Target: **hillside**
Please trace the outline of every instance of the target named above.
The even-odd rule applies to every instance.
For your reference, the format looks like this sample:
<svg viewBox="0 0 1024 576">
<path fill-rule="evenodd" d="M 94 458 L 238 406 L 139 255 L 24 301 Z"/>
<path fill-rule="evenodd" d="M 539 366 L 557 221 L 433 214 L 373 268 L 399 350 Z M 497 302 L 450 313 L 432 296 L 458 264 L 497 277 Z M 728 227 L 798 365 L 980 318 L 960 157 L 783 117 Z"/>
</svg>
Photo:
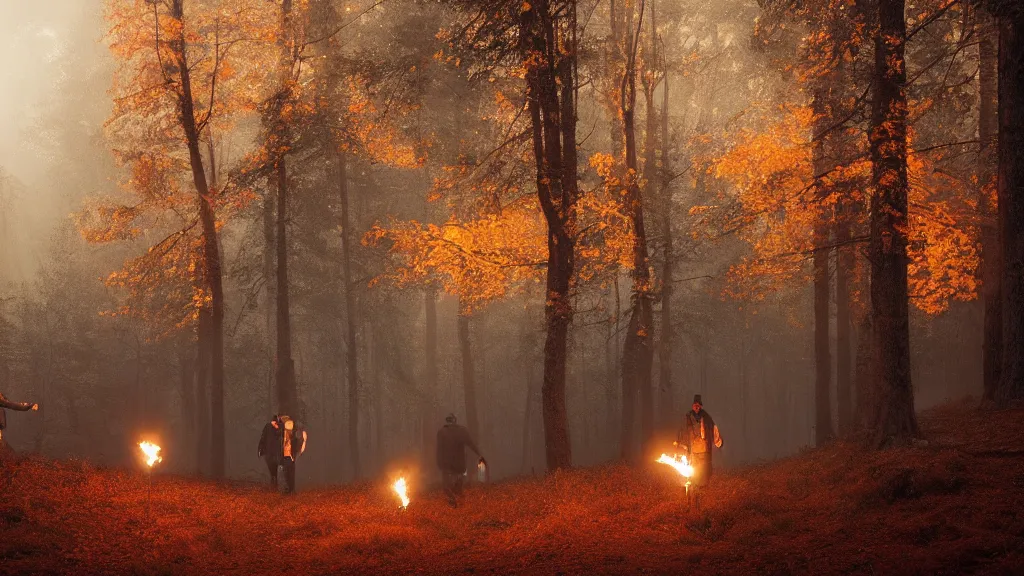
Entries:
<svg viewBox="0 0 1024 576">
<path fill-rule="evenodd" d="M 925 445 L 874 452 L 844 442 L 782 460 L 717 475 L 702 513 L 687 512 L 683 494 L 664 466 L 639 471 L 618 465 L 578 470 L 469 490 L 462 508 L 450 510 L 439 493 L 414 494 L 409 510 L 399 511 L 385 484 L 307 491 L 291 497 L 268 493 L 264 487 L 158 476 L 154 482 L 151 517 L 145 517 L 146 477 L 138 472 L 96 469 L 79 462 L 56 462 L 38 458 L 6 459 L 0 468 L 0 574 L 295 574 L 360 573 L 483 574 L 538 573 L 924 574 L 1021 573 L 1024 563 L 1024 409 L 984 413 L 964 404 L 936 409 L 920 416 Z"/>
</svg>

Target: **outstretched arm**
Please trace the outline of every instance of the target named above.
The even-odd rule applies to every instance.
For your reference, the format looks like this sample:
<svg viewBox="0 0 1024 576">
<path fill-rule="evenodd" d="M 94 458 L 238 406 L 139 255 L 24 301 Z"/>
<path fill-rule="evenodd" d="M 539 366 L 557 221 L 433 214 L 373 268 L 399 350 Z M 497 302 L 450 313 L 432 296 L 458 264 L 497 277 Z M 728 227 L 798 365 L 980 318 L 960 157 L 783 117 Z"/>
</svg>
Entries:
<svg viewBox="0 0 1024 576">
<path fill-rule="evenodd" d="M 11 402 L 0 397 L 0 408 L 4 408 L 19 411 L 38 410 L 38 404 L 30 403 Z"/>
</svg>

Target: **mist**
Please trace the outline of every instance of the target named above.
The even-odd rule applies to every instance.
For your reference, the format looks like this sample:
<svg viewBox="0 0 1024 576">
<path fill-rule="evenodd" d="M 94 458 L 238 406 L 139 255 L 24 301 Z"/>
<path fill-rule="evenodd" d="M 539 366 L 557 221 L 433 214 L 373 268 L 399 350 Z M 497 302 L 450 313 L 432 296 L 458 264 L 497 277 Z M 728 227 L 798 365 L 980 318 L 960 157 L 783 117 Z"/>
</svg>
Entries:
<svg viewBox="0 0 1024 576">
<path fill-rule="evenodd" d="M 862 432 L 871 340 L 860 335 L 870 310 L 868 107 L 861 95 L 871 84 L 869 42 L 846 40 L 843 71 L 822 71 L 811 18 L 774 13 L 767 3 L 741 0 L 658 2 L 653 28 L 636 13 L 616 25 L 605 2 L 579 2 L 574 131 L 579 201 L 570 219 L 576 260 L 565 296 L 550 296 L 547 216 L 536 190 L 546 185 L 533 155 L 529 101 L 513 40 L 492 30 L 463 28 L 474 2 L 298 2 L 281 30 L 280 3 L 189 1 L 186 12 L 197 135 L 183 128 L 173 42 L 153 37 L 152 4 L 128 1 L 3 2 L 0 13 L 0 390 L 8 399 L 39 403 L 39 414 L 12 413 L 3 437 L 16 451 L 117 467 L 135 466 L 141 438 L 161 443 L 166 473 L 266 481 L 256 442 L 273 414 L 289 414 L 308 431 L 308 448 L 296 467 L 300 488 L 357 482 L 408 469 L 435 483 L 435 435 L 449 413 L 468 427 L 497 480 L 545 474 L 551 467 L 647 462 L 669 450 L 697 393 L 726 440 L 716 464 L 728 468 L 783 458 L 830 439 Z M 978 48 L 960 46 L 955 16 L 930 21 L 934 34 L 916 36 L 908 48 L 911 144 L 922 164 L 911 168 L 912 203 L 925 208 L 910 241 L 909 362 L 914 410 L 983 393 L 984 312 L 973 210 L 979 117 Z M 552 298 L 569 306 L 564 354 L 551 347 Z M 636 214 L 646 217 L 646 252 L 637 268 Z M 553 453 L 552 440 L 562 404 L 568 439 Z M 622 105 L 630 61 L 636 72 L 633 109 Z M 824 153 L 812 152 L 814 135 L 838 122 Z M 198 161 L 211 210 L 208 224 L 194 174 Z M 651 308 L 647 327 L 630 322 L 640 300 Z M 821 166 L 842 168 L 820 197 Z M 862 208 L 841 240 L 834 223 Z M 815 101 L 833 97 L 824 122 Z M 631 333 L 646 364 L 629 356 Z"/>
</svg>

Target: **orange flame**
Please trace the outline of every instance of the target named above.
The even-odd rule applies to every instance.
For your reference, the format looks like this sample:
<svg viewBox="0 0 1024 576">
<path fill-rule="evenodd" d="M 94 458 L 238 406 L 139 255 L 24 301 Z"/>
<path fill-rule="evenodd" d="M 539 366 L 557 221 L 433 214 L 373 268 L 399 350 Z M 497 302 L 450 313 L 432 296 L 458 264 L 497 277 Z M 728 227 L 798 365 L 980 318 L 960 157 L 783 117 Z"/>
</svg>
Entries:
<svg viewBox="0 0 1024 576">
<path fill-rule="evenodd" d="M 682 476 L 688 480 L 694 473 L 694 468 L 689 464 L 685 455 L 681 455 L 669 456 L 663 453 L 656 461 L 656 462 L 668 465 L 674 469 Z"/>
<path fill-rule="evenodd" d="M 391 486 L 401 501 L 401 506 L 399 508 L 406 509 L 410 501 L 407 491 L 408 489 L 407 483 L 404 477 L 401 477 Z"/>
<path fill-rule="evenodd" d="M 151 467 L 156 463 L 162 461 L 162 457 L 159 456 L 159 454 L 161 447 L 146 441 L 139 442 L 139 446 L 145 455 L 147 466 Z"/>
</svg>

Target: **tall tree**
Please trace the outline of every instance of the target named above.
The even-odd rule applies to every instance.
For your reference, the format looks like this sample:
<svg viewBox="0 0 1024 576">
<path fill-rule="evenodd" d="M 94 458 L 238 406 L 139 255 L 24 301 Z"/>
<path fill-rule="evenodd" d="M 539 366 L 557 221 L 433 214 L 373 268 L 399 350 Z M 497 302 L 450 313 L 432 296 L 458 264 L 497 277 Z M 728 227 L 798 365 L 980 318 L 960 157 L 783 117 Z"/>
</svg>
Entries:
<svg viewBox="0 0 1024 576">
<path fill-rule="evenodd" d="M 576 0 L 539 0 L 533 3 L 524 3 L 519 7 L 520 45 L 525 71 L 527 106 L 531 123 L 538 198 L 547 224 L 548 248 L 545 313 L 547 334 L 544 351 L 544 377 L 542 387 L 543 416 L 547 467 L 551 470 L 571 466 L 572 460 L 565 398 L 567 337 L 573 313 L 571 290 L 575 276 L 575 209 L 579 198 L 576 132 L 577 52 L 577 23 Z"/>
<path fill-rule="evenodd" d="M 340 151 L 337 155 L 337 180 L 341 210 L 342 272 L 342 279 L 344 288 L 346 317 L 346 367 L 348 398 L 348 430 L 350 461 L 354 478 L 359 479 L 361 475 L 358 433 L 359 429 L 359 410 L 360 400 L 358 358 L 359 357 L 356 336 L 357 309 L 352 270 L 352 220 L 346 155 Z"/>
<path fill-rule="evenodd" d="M 653 358 L 653 318 L 651 289 L 652 283 L 643 208 L 643 202 L 637 154 L 635 120 L 638 53 L 645 10 L 645 0 L 639 0 L 639 5 L 627 16 L 626 59 L 620 86 L 620 115 L 623 126 L 626 174 L 624 181 L 623 209 L 629 218 L 633 234 L 632 263 L 632 306 L 624 344 L 622 365 L 623 399 L 623 431 L 622 456 L 627 459 L 633 459 L 632 433 L 634 400 L 639 395 L 641 411 L 641 444 L 646 447 L 653 434 L 653 407 L 651 381 Z M 650 141 L 648 155 L 652 162 L 650 168 L 653 173 L 653 129 L 649 126 Z"/>
<path fill-rule="evenodd" d="M 879 396 L 872 426 L 876 441 L 880 444 L 888 439 L 904 439 L 918 434 L 911 382 L 907 268 L 908 220 L 907 116 L 905 47 L 907 38 L 904 0 L 879 0 L 877 6 L 878 28 L 875 32 L 875 58 L 871 123 L 869 135 L 873 188 L 871 198 L 869 259 L 871 263 L 871 287 L 872 325 L 874 332 L 874 356 L 878 366 L 874 373 L 879 389 Z"/>
<path fill-rule="evenodd" d="M 998 404 L 1004 405 L 1024 398 L 1024 6 L 1012 0 L 997 0 L 992 2 L 999 24 L 998 77 L 998 197 L 999 229 L 1002 248 L 1002 306 L 1003 340 L 1000 379 L 998 388 L 993 395 Z"/>
<path fill-rule="evenodd" d="M 826 173 L 829 159 L 826 155 L 824 132 L 832 122 L 829 101 L 830 92 L 827 83 L 834 78 L 827 76 L 816 81 L 820 84 L 816 89 L 812 101 L 818 137 L 812 144 L 812 165 L 815 177 L 815 197 L 819 210 L 818 216 L 814 221 L 813 284 L 815 383 L 815 444 L 820 446 L 832 438 L 831 401 L 832 367 L 830 329 L 830 276 L 829 272 L 831 216 L 825 208 L 832 193 L 822 175 Z"/>
<path fill-rule="evenodd" d="M 983 395 L 986 400 L 992 401 L 999 382 L 1002 346 L 1001 283 L 1001 256 L 999 242 L 999 215 L 997 201 L 998 129 L 999 125 L 998 102 L 998 67 L 999 29 L 996 19 L 985 9 L 977 10 L 976 18 L 979 46 L 978 90 L 979 94 L 979 149 L 977 169 L 979 192 L 978 206 L 981 223 L 981 290 L 984 309 L 983 332 Z"/>
<path fill-rule="evenodd" d="M 479 423 L 477 395 L 470 329 L 470 312 L 461 300 L 457 319 L 458 329 L 458 338 L 460 351 L 462 371 L 462 379 L 467 427 L 473 437 L 479 439 L 480 428 Z"/>
<path fill-rule="evenodd" d="M 291 125 L 295 122 L 296 70 L 299 59 L 299 40 L 296 36 L 292 0 L 281 0 L 280 21 L 276 36 L 280 53 L 275 76 L 272 80 L 275 86 L 264 113 L 266 154 L 271 164 L 269 188 L 276 188 L 275 250 L 276 258 L 275 290 L 276 318 L 276 334 L 275 379 L 278 408 L 280 413 L 298 415 L 298 400 L 293 359 L 289 295 L 290 291 L 288 272 L 288 237 L 289 179 L 287 165 L 287 156 L 293 145 L 290 133 Z"/>
<path fill-rule="evenodd" d="M 673 197 L 670 185 L 671 173 L 669 134 L 669 76 L 667 66 L 663 71 L 663 94 L 661 114 L 661 163 L 658 181 L 660 189 L 660 222 L 662 238 L 662 258 L 661 299 L 662 307 L 659 352 L 659 403 L 662 425 L 667 425 L 675 422 L 672 375 L 675 340 L 674 319 L 672 300 L 674 293 L 674 270 L 675 246 L 672 227 L 672 219 Z"/>
</svg>

